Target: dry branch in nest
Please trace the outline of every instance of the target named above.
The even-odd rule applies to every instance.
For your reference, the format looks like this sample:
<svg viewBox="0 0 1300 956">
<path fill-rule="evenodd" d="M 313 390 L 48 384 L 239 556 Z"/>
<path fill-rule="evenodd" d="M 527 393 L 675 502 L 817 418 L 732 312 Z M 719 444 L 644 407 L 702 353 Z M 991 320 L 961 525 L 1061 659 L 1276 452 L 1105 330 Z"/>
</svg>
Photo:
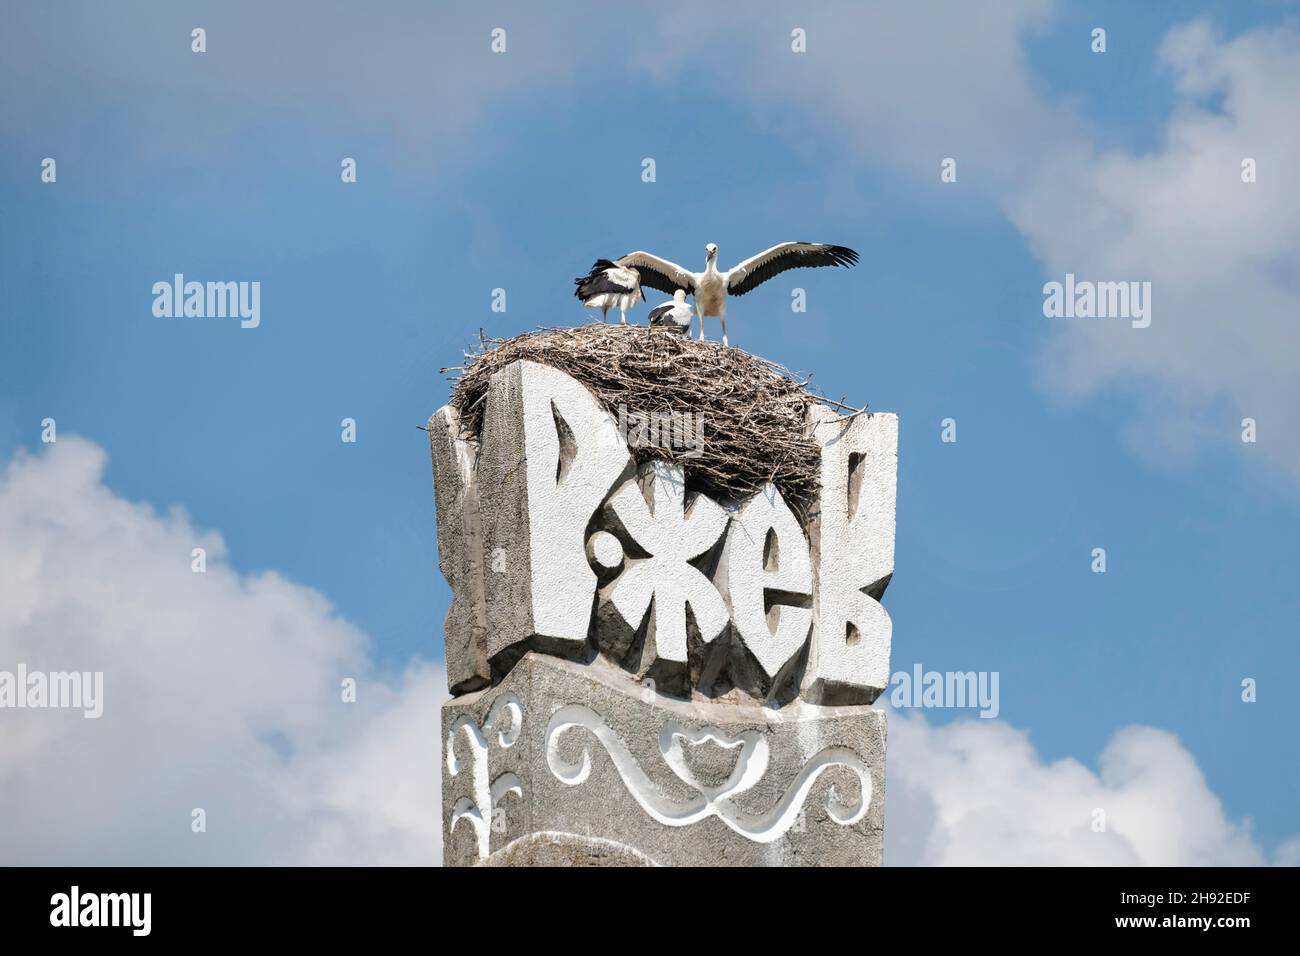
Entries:
<svg viewBox="0 0 1300 956">
<path fill-rule="evenodd" d="M 813 400 L 844 407 L 811 392 L 784 367 L 717 342 L 695 340 L 654 327 L 593 323 L 576 328 L 543 328 L 505 340 L 482 340 L 483 350 L 466 355 L 466 364 L 458 369 L 452 401 L 461 414 L 463 438 L 479 439 L 491 375 L 518 360 L 529 360 L 559 369 L 589 388 L 604 407 L 617 417 L 620 404 L 631 414 L 703 415 L 704 441 L 698 455 L 685 448 L 648 445 L 631 449 L 638 462 L 661 460 L 684 465 L 688 485 L 720 500 L 746 498 L 770 480 L 792 506 L 803 512 L 818 493 L 819 448 L 807 435 L 806 412 Z"/>
</svg>

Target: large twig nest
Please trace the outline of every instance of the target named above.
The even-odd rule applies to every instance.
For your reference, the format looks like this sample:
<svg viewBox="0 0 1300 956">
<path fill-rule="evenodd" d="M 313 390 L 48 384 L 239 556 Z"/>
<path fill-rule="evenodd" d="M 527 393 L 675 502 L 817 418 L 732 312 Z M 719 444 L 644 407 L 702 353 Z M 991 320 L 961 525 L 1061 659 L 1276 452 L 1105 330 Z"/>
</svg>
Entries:
<svg viewBox="0 0 1300 956">
<path fill-rule="evenodd" d="M 485 340 L 481 351 L 468 355 L 454 386 L 452 401 L 462 415 L 463 437 L 476 441 L 481 430 L 491 375 L 523 358 L 559 369 L 588 387 L 607 410 L 617 416 L 621 405 L 630 414 L 703 415 L 703 443 L 697 456 L 680 447 L 644 445 L 631 448 L 638 462 L 656 459 L 683 464 L 689 485 L 719 500 L 746 498 L 770 480 L 790 503 L 802 510 L 817 496 L 819 448 L 807 435 L 806 410 L 813 400 L 837 404 L 812 393 L 784 367 L 718 342 L 694 340 L 662 329 L 643 326 L 593 323 L 576 328 L 545 328 L 504 340 Z"/>
</svg>

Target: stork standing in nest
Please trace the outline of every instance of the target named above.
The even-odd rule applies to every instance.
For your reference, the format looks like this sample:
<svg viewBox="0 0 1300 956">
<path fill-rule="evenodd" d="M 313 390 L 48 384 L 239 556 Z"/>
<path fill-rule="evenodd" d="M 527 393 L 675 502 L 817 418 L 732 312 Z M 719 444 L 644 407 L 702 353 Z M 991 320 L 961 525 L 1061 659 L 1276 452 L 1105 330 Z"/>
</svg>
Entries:
<svg viewBox="0 0 1300 956">
<path fill-rule="evenodd" d="M 607 313 L 612 308 L 619 307 L 621 324 L 626 324 L 626 312 L 637 302 L 638 294 L 643 301 L 645 297 L 640 285 L 640 278 L 636 269 L 625 267 L 606 259 L 598 259 L 587 276 L 575 278 L 575 296 L 581 300 L 585 307 L 602 309 L 602 319 L 607 321 Z"/>
<path fill-rule="evenodd" d="M 693 314 L 692 308 L 685 301 L 685 290 L 679 289 L 674 292 L 673 300 L 663 304 L 651 310 L 649 314 L 649 322 L 652 327 L 661 327 L 678 334 L 689 336 L 689 332 Z"/>
<path fill-rule="evenodd" d="M 705 270 L 699 273 L 691 272 L 674 263 L 643 251 L 632 252 L 609 264 L 638 273 L 640 284 L 672 295 L 680 290 L 694 295 L 695 312 L 700 318 L 700 340 L 704 339 L 704 316 L 717 316 L 721 321 L 723 345 L 728 345 L 726 326 L 726 302 L 728 297 L 743 295 L 774 276 L 794 268 L 838 266 L 852 266 L 858 262 L 858 253 L 846 247 L 821 243 L 785 242 L 772 247 L 723 272 L 717 269 L 718 247 L 713 243 L 707 243 Z"/>
</svg>

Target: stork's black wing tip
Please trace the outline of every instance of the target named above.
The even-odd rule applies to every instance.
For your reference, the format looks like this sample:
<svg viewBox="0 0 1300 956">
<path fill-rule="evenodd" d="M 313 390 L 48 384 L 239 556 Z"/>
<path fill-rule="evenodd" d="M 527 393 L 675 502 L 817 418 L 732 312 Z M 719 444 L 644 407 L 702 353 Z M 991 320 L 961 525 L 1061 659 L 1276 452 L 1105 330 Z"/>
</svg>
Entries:
<svg viewBox="0 0 1300 956">
<path fill-rule="evenodd" d="M 849 266 L 856 265 L 859 260 L 859 256 L 857 252 L 851 248 L 837 245 L 832 245 L 828 250 L 833 258 L 836 265 Z"/>
</svg>

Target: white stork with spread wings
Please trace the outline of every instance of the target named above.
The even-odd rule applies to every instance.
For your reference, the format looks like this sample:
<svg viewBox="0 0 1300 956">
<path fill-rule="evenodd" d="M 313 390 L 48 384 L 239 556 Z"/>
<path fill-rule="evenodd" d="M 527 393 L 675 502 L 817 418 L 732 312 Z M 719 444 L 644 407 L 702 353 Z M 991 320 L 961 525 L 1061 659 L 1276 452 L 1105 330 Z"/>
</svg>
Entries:
<svg viewBox="0 0 1300 956">
<path fill-rule="evenodd" d="M 672 262 L 642 251 L 631 252 L 616 261 L 617 266 L 637 270 L 642 285 L 670 294 L 680 290 L 694 294 L 695 312 L 700 318 L 700 340 L 704 338 L 703 318 L 715 315 L 721 319 L 723 345 L 728 345 L 726 330 L 726 301 L 728 297 L 742 295 L 784 271 L 795 268 L 837 266 L 853 266 L 858 260 L 858 253 L 846 247 L 820 243 L 786 242 L 774 246 L 740 263 L 724 273 L 717 270 L 717 246 L 711 242 L 706 245 L 706 265 L 703 273 L 691 272 Z"/>
</svg>

